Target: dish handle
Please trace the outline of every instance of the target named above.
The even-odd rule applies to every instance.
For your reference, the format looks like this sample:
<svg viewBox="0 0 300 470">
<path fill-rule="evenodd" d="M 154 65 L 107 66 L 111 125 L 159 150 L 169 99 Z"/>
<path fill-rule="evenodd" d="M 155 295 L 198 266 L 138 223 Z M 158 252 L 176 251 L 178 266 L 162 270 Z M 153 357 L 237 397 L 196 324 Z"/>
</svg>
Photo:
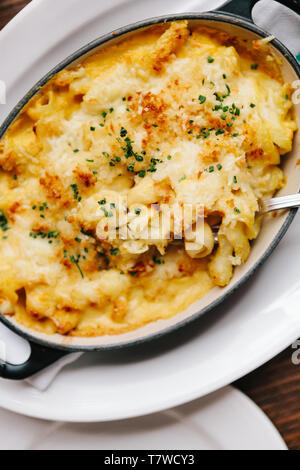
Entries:
<svg viewBox="0 0 300 470">
<path fill-rule="evenodd" d="M 253 22 L 252 15 L 252 11 L 255 5 L 260 0 L 230 0 L 225 3 L 214 11 L 220 12 L 231 13 L 235 15 L 238 15 Z M 282 4 L 295 12 L 295 13 L 300 14 L 300 0 L 275 0 Z"/>
<path fill-rule="evenodd" d="M 0 377 L 7 379 L 14 380 L 18 381 L 26 379 L 30 377 L 56 362 L 58 360 L 70 353 L 48 348 L 38 345 L 34 343 L 30 343 L 31 348 L 31 352 L 30 356 L 28 360 L 22 364 L 16 365 L 6 362 L 0 361 Z"/>
</svg>

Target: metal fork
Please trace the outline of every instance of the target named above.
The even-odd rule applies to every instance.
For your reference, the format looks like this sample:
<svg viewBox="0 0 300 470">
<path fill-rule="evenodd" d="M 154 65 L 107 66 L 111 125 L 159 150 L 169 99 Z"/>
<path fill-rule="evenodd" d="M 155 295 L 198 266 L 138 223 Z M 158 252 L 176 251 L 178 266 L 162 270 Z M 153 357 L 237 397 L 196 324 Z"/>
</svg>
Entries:
<svg viewBox="0 0 300 470">
<path fill-rule="evenodd" d="M 282 197 L 274 198 L 273 198 L 268 201 L 262 203 L 261 206 L 260 210 L 259 215 L 262 215 L 266 213 L 278 210 L 296 208 L 296 207 L 300 207 L 300 194 L 296 194 L 294 195 L 290 195 Z"/>
<path fill-rule="evenodd" d="M 267 201 L 260 202 L 259 206 L 259 210 L 257 213 L 257 217 L 261 216 L 267 213 L 279 210 L 296 208 L 300 206 L 300 194 L 296 194 L 294 195 L 290 195 L 281 197 L 273 198 Z M 214 226 L 213 231 L 216 245 L 218 243 L 218 231 L 220 226 Z"/>
</svg>

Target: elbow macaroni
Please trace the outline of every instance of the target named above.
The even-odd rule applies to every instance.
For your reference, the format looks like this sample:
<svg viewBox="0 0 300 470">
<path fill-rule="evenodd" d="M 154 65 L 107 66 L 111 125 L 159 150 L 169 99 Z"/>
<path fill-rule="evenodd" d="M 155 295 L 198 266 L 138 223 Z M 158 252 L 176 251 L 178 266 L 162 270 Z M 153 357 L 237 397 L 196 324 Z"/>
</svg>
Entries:
<svg viewBox="0 0 300 470">
<path fill-rule="evenodd" d="M 13 315 L 20 322 L 39 331 L 77 336 L 88 336 L 123 333 L 155 320 L 169 317 L 184 309 L 215 286 L 226 286 L 231 280 L 235 266 L 245 263 L 250 253 L 250 240 L 257 238 L 260 228 L 255 218 L 259 200 L 270 197 L 286 183 L 279 165 L 282 156 L 291 150 L 294 133 L 297 127 L 292 111 L 291 85 L 283 83 L 277 64 L 265 46 L 263 50 L 239 43 L 221 31 L 199 27 L 190 31 L 186 21 L 152 27 L 83 60 L 81 64 L 59 73 L 31 100 L 0 141 L 0 311 L 5 315 Z M 188 229 L 183 240 L 175 240 L 182 227 L 182 220 L 174 208 L 198 204 L 204 206 L 203 241 L 197 235 L 197 215 L 188 215 Z M 219 243 L 216 249 L 212 227 L 220 222 Z"/>
</svg>

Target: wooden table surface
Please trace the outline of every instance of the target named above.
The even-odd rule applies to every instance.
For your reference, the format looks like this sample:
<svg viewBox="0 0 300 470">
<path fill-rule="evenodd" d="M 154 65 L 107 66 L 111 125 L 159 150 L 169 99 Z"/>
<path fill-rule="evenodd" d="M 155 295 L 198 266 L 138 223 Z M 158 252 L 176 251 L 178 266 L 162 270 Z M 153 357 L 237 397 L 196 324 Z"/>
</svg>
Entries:
<svg viewBox="0 0 300 470">
<path fill-rule="evenodd" d="M 236 386 L 254 400 L 271 419 L 285 440 L 290 449 L 300 450 L 300 367 L 292 364 L 292 360 L 293 349 L 289 348 L 270 362 L 246 377 L 237 382 Z M 22 9 L 31 0 L 0 0 L 0 29 Z"/>
</svg>

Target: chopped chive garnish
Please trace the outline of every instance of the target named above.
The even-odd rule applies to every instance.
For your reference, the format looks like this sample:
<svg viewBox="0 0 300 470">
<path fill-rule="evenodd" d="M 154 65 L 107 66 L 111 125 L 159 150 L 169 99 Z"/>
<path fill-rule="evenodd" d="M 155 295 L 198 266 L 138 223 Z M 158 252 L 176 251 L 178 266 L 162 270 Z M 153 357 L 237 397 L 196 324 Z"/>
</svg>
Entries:
<svg viewBox="0 0 300 470">
<path fill-rule="evenodd" d="M 123 138 L 127 136 L 127 130 L 123 127 L 122 127 L 120 132 L 120 136 Z"/>
<path fill-rule="evenodd" d="M 73 184 L 70 186 L 73 192 L 74 198 L 75 199 L 79 201 L 82 199 L 79 196 L 79 192 L 77 184 Z"/>
<path fill-rule="evenodd" d="M 75 256 L 71 255 L 70 257 L 70 261 L 75 264 L 79 271 L 82 278 L 84 278 L 84 275 L 79 265 L 80 254 L 76 259 Z"/>
<path fill-rule="evenodd" d="M 136 164 L 132 163 L 134 164 L 131 164 L 127 166 L 127 170 L 130 172 L 134 172 L 135 170 L 134 165 Z"/>
<path fill-rule="evenodd" d="M 0 210 L 0 229 L 1 227 L 2 231 L 6 231 L 10 229 L 9 228 L 7 224 L 8 224 L 8 221 L 2 210 Z"/>
</svg>

